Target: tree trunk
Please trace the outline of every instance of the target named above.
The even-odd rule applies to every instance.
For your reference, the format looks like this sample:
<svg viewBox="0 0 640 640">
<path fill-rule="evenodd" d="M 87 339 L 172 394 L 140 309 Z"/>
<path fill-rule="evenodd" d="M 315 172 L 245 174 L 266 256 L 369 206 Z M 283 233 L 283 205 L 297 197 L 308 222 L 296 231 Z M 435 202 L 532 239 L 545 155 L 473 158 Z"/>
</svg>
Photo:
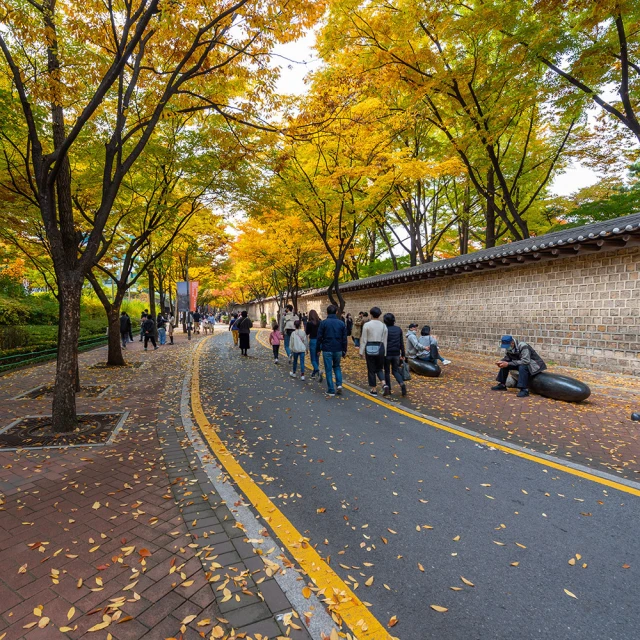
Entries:
<svg viewBox="0 0 640 640">
<path fill-rule="evenodd" d="M 489 169 L 487 176 L 487 192 L 488 196 L 486 200 L 486 223 L 485 244 L 485 248 L 491 248 L 495 246 L 496 240 L 495 228 L 496 224 L 495 195 L 495 191 L 494 174 L 493 169 Z"/>
<path fill-rule="evenodd" d="M 148 268 L 148 278 L 149 300 L 149 311 L 151 316 L 154 321 L 154 337 L 157 341 L 157 330 L 156 317 L 157 319 L 155 300 L 155 289 L 154 270 L 150 265 Z"/>
<path fill-rule="evenodd" d="M 52 407 L 52 422 L 53 430 L 57 433 L 64 433 L 73 431 L 77 424 L 76 407 L 76 382 L 78 378 L 78 343 L 80 328 L 80 304 L 83 279 L 76 274 L 65 277 L 58 276 L 59 298 L 59 321 L 57 365 Z"/>
<path fill-rule="evenodd" d="M 125 366 L 126 363 L 122 352 L 120 330 L 120 301 L 113 304 L 107 314 L 109 328 L 108 345 L 108 354 L 107 365 L 112 366 Z"/>
</svg>

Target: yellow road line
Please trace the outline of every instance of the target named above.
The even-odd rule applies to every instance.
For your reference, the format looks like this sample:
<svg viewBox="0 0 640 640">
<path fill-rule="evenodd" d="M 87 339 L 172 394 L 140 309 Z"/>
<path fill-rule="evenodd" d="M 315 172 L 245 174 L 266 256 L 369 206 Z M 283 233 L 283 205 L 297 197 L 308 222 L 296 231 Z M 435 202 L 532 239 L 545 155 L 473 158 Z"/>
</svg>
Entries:
<svg viewBox="0 0 640 640">
<path fill-rule="evenodd" d="M 476 436 L 421 416 L 416 415 L 361 391 L 350 385 L 343 382 L 343 387 L 360 396 L 389 410 L 414 420 L 472 441 L 539 464 L 624 492 L 640 497 L 640 489 L 611 480 L 565 465 L 560 462 L 551 461 L 539 456 L 488 440 L 480 436 Z M 259 339 L 260 343 L 265 346 L 264 342 Z"/>
<path fill-rule="evenodd" d="M 308 542 L 304 537 L 259 487 L 228 450 L 206 417 L 201 404 L 199 380 L 199 365 L 201 348 L 209 337 L 199 343 L 196 349 L 192 378 L 191 397 L 192 410 L 197 423 L 213 452 L 239 488 L 262 517 L 266 521 L 289 552 L 318 588 L 318 596 L 328 604 L 330 610 L 340 616 L 358 640 L 393 640 L 389 633 L 362 602 Z"/>
</svg>

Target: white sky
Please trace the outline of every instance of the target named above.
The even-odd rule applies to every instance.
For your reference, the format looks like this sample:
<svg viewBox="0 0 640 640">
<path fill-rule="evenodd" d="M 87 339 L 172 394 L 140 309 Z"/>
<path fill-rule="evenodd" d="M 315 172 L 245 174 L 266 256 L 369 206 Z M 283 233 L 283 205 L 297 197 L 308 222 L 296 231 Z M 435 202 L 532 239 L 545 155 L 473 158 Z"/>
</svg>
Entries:
<svg viewBox="0 0 640 640">
<path fill-rule="evenodd" d="M 306 90 L 304 79 L 307 73 L 316 69 L 320 64 L 312 47 L 315 41 L 315 34 L 311 32 L 299 40 L 276 47 L 274 51 L 274 62 L 281 67 L 281 75 L 277 85 L 277 92 L 298 95 L 303 94 Z M 571 164 L 564 173 L 556 176 L 551 186 L 551 190 L 554 195 L 564 196 L 575 192 L 584 187 L 589 186 L 598 182 L 598 175 L 590 169 L 576 162 Z"/>
</svg>

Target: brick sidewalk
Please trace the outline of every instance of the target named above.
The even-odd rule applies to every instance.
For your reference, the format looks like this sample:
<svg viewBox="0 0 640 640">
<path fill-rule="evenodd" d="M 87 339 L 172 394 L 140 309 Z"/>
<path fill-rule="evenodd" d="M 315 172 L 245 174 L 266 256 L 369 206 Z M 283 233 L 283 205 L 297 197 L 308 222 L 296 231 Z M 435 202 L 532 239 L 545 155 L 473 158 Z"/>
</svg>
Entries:
<svg viewBox="0 0 640 640">
<path fill-rule="evenodd" d="M 534 395 L 524 399 L 516 398 L 514 392 L 491 392 L 490 388 L 495 382 L 495 355 L 483 356 L 471 353 L 446 350 L 445 356 L 454 362 L 444 368 L 440 378 L 434 379 L 414 375 L 408 386 L 408 397 L 400 402 L 416 410 L 500 439 L 510 441 L 543 452 L 636 480 L 640 479 L 640 423 L 630 421 L 630 412 L 640 410 L 640 386 L 637 379 L 630 376 L 607 374 L 565 367 L 549 366 L 550 370 L 583 380 L 591 386 L 592 394 L 588 400 L 579 404 L 560 402 Z M 366 367 L 351 344 L 348 357 L 343 360 L 346 380 L 363 387 L 367 386 Z M 393 399 L 400 400 L 399 387 L 392 378 Z"/>
<path fill-rule="evenodd" d="M 0 453 L 0 634 L 0 640 L 75 638 L 150 640 L 213 638 L 249 638 L 261 640 L 283 637 L 306 640 L 310 638 L 275 579 L 236 524 L 231 510 L 220 500 L 184 436 L 179 410 L 183 373 L 196 340 L 189 343 L 178 333 L 176 345 L 143 354 L 138 342 L 131 345 L 126 357 L 132 361 L 146 360 L 142 369 L 90 370 L 86 367 L 105 359 L 104 349 L 81 355 L 81 376 L 83 384 L 114 384 L 105 397 L 78 400 L 80 411 L 129 410 L 131 415 L 113 445 Z M 16 395 L 38 385 L 51 382 L 54 364 L 46 364 L 0 378 L 0 428 L 18 416 L 48 412 L 49 400 L 10 400 Z"/>
</svg>

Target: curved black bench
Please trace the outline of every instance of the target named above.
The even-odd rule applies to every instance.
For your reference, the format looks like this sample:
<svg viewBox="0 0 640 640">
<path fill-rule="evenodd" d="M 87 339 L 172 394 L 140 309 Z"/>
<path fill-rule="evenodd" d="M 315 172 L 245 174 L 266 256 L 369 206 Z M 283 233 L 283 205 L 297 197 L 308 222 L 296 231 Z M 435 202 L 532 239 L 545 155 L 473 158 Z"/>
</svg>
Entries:
<svg viewBox="0 0 640 640">
<path fill-rule="evenodd" d="M 530 378 L 529 387 L 530 391 L 543 396 L 557 400 L 568 402 L 579 402 L 588 398 L 591 393 L 589 386 L 582 382 L 573 378 L 559 374 L 547 372 L 542 372 Z"/>
<path fill-rule="evenodd" d="M 428 377 L 439 377 L 441 372 L 441 368 L 437 363 L 418 360 L 410 359 L 408 360 L 410 369 L 416 374 Z"/>
</svg>

